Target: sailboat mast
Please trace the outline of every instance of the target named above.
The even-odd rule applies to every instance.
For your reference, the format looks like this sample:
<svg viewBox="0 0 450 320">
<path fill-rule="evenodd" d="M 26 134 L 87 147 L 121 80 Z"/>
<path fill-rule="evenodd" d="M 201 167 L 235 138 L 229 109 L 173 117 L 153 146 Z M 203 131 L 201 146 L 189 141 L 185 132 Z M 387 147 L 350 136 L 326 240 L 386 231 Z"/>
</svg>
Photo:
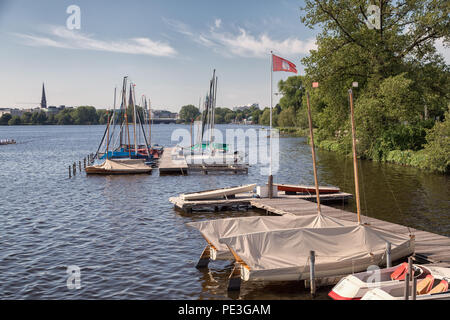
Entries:
<svg viewBox="0 0 450 320">
<path fill-rule="evenodd" d="M 148 99 L 148 116 L 149 132 L 149 145 L 151 148 L 151 101 L 152 100 Z"/>
<path fill-rule="evenodd" d="M 353 94 L 352 89 L 349 89 L 349 95 L 351 114 L 352 136 L 353 161 L 354 168 L 355 188 L 356 201 L 357 207 L 357 211 L 358 223 L 361 223 L 360 210 L 361 212 L 360 205 L 359 183 L 358 176 L 357 156 L 356 149 L 356 134 L 354 116 Z"/>
<path fill-rule="evenodd" d="M 316 193 L 317 205 L 318 214 L 321 214 L 321 209 L 320 198 L 318 180 L 317 174 L 316 159 L 313 130 L 311 112 L 310 101 L 309 92 L 306 92 L 307 101 L 308 113 L 309 129 L 310 133 L 311 147 L 313 162 L 314 176 Z"/>
<path fill-rule="evenodd" d="M 122 93 L 122 101 L 121 105 L 120 110 L 126 114 L 127 109 L 126 102 L 126 88 L 127 76 L 125 76 L 123 80 Z M 121 112 L 119 115 L 121 119 L 120 136 L 120 148 L 122 148 L 123 144 L 123 123 L 125 119 L 123 118 Z"/>
<path fill-rule="evenodd" d="M 130 84 L 130 90 L 131 100 L 133 107 L 133 123 L 134 141 L 135 151 L 135 155 L 137 155 L 137 140 L 136 123 L 137 119 L 136 114 L 135 92 L 135 86 L 132 82 L 132 84 Z"/>
<path fill-rule="evenodd" d="M 108 120 L 107 129 L 107 137 L 106 154 L 106 159 L 109 159 L 109 149 L 110 137 L 109 133 L 110 123 L 110 118 L 109 111 L 107 111 L 108 118 L 107 122 Z"/>
</svg>

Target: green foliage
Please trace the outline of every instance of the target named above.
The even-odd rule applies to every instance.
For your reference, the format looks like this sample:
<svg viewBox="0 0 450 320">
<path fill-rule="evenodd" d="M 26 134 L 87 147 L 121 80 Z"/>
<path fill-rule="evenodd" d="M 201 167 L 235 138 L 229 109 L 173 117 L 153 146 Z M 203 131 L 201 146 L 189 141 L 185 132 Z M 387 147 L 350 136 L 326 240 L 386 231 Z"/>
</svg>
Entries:
<svg viewBox="0 0 450 320">
<path fill-rule="evenodd" d="M 26 112 L 22 114 L 21 119 L 21 123 L 24 124 L 32 124 L 32 113 L 30 112 Z"/>
<path fill-rule="evenodd" d="M 21 125 L 21 118 L 19 116 L 15 115 L 16 116 L 12 116 L 12 118 L 8 121 L 8 125 Z"/>
<path fill-rule="evenodd" d="M 270 108 L 265 108 L 261 115 L 259 119 L 259 124 L 266 126 L 269 126 L 270 124 Z M 272 113 L 272 126 L 275 127 L 278 125 L 278 112 L 277 114 L 278 109 L 277 108 L 273 108 Z"/>
<path fill-rule="evenodd" d="M 196 119 L 200 114 L 199 109 L 193 105 L 186 105 L 182 107 L 179 114 L 180 119 L 184 121 L 186 123 L 190 123 L 191 121 Z"/>
<path fill-rule="evenodd" d="M 97 113 L 95 108 L 91 106 L 79 106 L 81 107 L 76 108 L 73 115 L 72 116 L 74 120 L 74 124 L 79 125 L 83 124 L 90 125 L 98 124 L 98 121 L 99 117 Z"/>
<path fill-rule="evenodd" d="M 0 125 L 8 125 L 8 122 L 11 120 L 12 116 L 11 114 L 7 113 L 5 114 L 3 114 L 0 118 Z"/>
<path fill-rule="evenodd" d="M 302 81 L 303 81 L 303 76 L 293 76 L 284 81 L 282 79 L 278 84 L 279 92 L 283 94 L 283 95 L 279 102 L 280 106 L 284 110 L 291 108 L 296 112 L 298 110 L 302 107 L 302 98 L 305 92 Z"/>
<path fill-rule="evenodd" d="M 426 166 L 431 169 L 437 171 L 449 173 L 450 171 L 450 108 L 445 115 L 445 120 L 442 122 L 437 122 L 433 128 L 427 132 L 427 144 L 425 145 L 424 152 L 426 156 Z"/>
<path fill-rule="evenodd" d="M 283 109 L 278 116 L 277 124 L 278 126 L 287 127 L 294 127 L 295 125 L 296 115 L 295 108 L 293 107 L 288 107 L 290 108 Z"/>
</svg>

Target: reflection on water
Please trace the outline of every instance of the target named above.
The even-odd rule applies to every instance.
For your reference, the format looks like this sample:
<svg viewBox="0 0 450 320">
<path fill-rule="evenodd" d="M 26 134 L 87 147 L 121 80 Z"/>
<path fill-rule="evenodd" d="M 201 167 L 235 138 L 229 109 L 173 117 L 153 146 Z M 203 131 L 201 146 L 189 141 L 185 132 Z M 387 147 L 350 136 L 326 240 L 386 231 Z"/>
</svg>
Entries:
<svg viewBox="0 0 450 320">
<path fill-rule="evenodd" d="M 0 245 L 0 298 L 49 299 L 310 299 L 303 283 L 243 283 L 240 294 L 227 294 L 226 286 L 233 265 L 225 261 L 211 262 L 209 270 L 198 270 L 194 267 L 205 245 L 200 234 L 186 226 L 187 222 L 223 217 L 256 215 L 261 213 L 250 211 L 186 214 L 175 211 L 168 201 L 169 197 L 180 193 L 250 183 L 265 184 L 267 177 L 261 176 L 259 166 L 251 166 L 248 175 L 227 175 L 159 176 L 156 169 L 152 175 L 100 177 L 80 175 L 68 180 L 68 166 L 96 150 L 104 129 L 102 126 L 28 126 L 24 127 L 0 127 L 0 138 L 15 138 L 17 145 L 0 146 Z M 362 161 L 360 165 L 362 206 L 363 214 L 437 233 L 450 236 L 450 179 L 446 176 L 431 174 L 412 168 Z M 314 184 L 310 150 L 305 138 L 282 138 L 280 142 L 280 170 L 275 176 L 275 182 Z M 344 191 L 353 193 L 353 169 L 351 159 L 320 151 L 318 155 L 318 169 L 320 184 L 338 186 Z M 170 140 L 172 130 L 184 126 L 166 125 L 154 125 L 152 141 L 162 145 L 173 145 Z M 81 267 L 81 290 L 68 290 L 66 284 L 67 278 L 66 269 L 70 264 Z M 340 204 L 336 206 L 356 211 L 352 200 L 348 205 Z M 327 298 L 327 289 L 320 289 L 317 299 Z M 248 152 L 255 152 L 254 145 Z"/>
</svg>

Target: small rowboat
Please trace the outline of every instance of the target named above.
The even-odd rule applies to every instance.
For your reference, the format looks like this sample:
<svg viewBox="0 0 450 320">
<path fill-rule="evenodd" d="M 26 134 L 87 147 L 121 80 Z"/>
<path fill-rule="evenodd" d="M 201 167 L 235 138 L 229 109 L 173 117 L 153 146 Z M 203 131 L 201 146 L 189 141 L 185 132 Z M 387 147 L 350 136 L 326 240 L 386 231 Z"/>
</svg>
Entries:
<svg viewBox="0 0 450 320">
<path fill-rule="evenodd" d="M 429 271 L 425 278 L 417 281 L 416 296 L 416 300 L 450 300 L 449 281 L 450 283 L 450 268 L 432 267 L 426 266 L 420 267 L 426 269 Z M 401 283 L 395 283 L 388 286 L 383 286 L 370 290 L 363 296 L 361 300 L 403 300 L 405 292 L 405 282 Z"/>
<path fill-rule="evenodd" d="M 152 168 L 146 165 L 144 159 L 118 159 L 112 160 L 107 158 L 102 164 L 98 165 L 89 166 L 85 168 L 86 174 L 101 174 L 105 175 L 120 174 L 136 174 L 151 173 Z"/>
<path fill-rule="evenodd" d="M 250 184 L 248 185 L 237 186 L 218 189 L 210 190 L 199 192 L 191 193 L 187 193 L 180 195 L 180 199 L 187 201 L 199 200 L 220 199 L 233 196 L 239 193 L 251 192 L 256 186 L 256 184 Z"/>
<path fill-rule="evenodd" d="M 278 191 L 284 191 L 287 193 L 302 193 L 315 194 L 316 192 L 315 186 L 298 185 L 278 184 L 273 184 L 278 187 Z M 336 187 L 320 187 L 319 185 L 319 194 L 328 194 L 339 193 L 340 189 Z"/>
<path fill-rule="evenodd" d="M 382 269 L 378 269 L 349 275 L 339 281 L 339 283 L 335 285 L 328 295 L 335 300 L 360 300 L 366 293 L 375 288 L 390 287 L 394 285 L 400 285 L 403 289 L 405 277 L 408 269 L 408 263 L 404 263 L 397 266 Z M 431 273 L 429 270 L 419 265 L 413 265 L 414 277 L 421 280 Z"/>
</svg>

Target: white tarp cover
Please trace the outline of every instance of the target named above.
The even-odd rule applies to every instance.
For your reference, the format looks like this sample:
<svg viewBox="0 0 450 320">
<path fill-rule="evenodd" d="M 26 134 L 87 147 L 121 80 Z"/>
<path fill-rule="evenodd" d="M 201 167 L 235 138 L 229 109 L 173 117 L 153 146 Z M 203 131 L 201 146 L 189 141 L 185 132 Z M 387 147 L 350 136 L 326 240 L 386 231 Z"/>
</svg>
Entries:
<svg viewBox="0 0 450 320">
<path fill-rule="evenodd" d="M 217 251 L 229 252 L 227 245 L 219 242 L 220 238 L 231 237 L 244 234 L 284 229 L 301 228 L 321 228 L 351 225 L 355 225 L 356 223 L 333 218 L 322 215 L 315 214 L 304 216 L 287 215 L 281 216 L 259 216 L 232 218 L 187 223 L 187 225 L 196 229 L 214 246 Z"/>
<path fill-rule="evenodd" d="M 246 234 L 220 239 L 221 243 L 228 245 L 245 263 L 250 268 L 240 268 L 243 272 L 242 279 L 247 280 L 301 280 L 309 278 L 309 261 L 310 251 L 314 250 L 316 255 L 315 262 L 316 277 L 328 277 L 366 270 L 369 265 L 378 265 L 383 262 L 387 242 L 391 243 L 391 250 L 392 262 L 414 252 L 414 240 L 407 236 L 400 235 L 380 229 L 363 225 L 330 228 L 313 228 L 291 229 Z"/>
<path fill-rule="evenodd" d="M 93 167 L 97 169 L 102 169 L 106 171 L 133 171 L 131 172 L 140 171 L 150 171 L 152 167 L 150 167 L 145 164 L 145 160 L 141 159 L 129 159 L 113 160 L 107 159 L 101 164 Z"/>
</svg>

